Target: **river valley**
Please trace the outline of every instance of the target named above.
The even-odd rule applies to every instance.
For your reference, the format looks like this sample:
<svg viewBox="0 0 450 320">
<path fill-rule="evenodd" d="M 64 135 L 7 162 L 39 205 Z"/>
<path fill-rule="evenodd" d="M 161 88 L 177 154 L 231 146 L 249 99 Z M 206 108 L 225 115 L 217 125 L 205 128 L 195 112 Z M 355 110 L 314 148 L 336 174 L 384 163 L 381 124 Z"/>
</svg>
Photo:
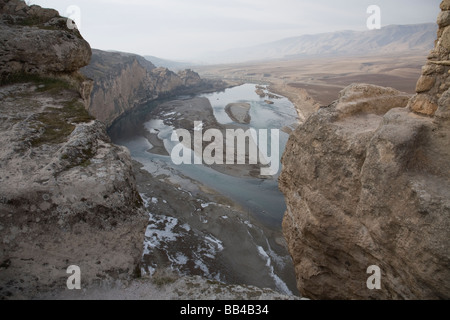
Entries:
<svg viewBox="0 0 450 320">
<path fill-rule="evenodd" d="M 267 88 L 248 83 L 224 91 L 191 97 L 186 96 L 164 101 L 150 103 L 127 114 L 114 123 L 109 132 L 113 142 L 128 147 L 135 162 L 135 171 L 139 190 L 149 213 L 149 221 L 144 246 L 142 273 L 150 275 L 167 269 L 185 275 L 200 275 L 216 281 L 233 284 L 237 283 L 274 289 L 282 293 L 297 294 L 294 271 L 281 231 L 281 222 L 286 207 L 283 196 L 278 189 L 278 176 L 282 166 L 275 175 L 262 177 L 254 173 L 259 167 L 248 165 L 195 165 L 189 164 L 175 165 L 169 155 L 177 143 L 171 140 L 173 131 L 181 128 L 195 132 L 194 123 L 201 121 L 205 128 L 279 129 L 279 141 L 269 139 L 269 149 L 275 148 L 274 141 L 279 142 L 279 159 L 281 157 L 289 137 L 288 132 L 296 126 L 298 121 L 295 109 L 288 99 L 268 93 Z M 244 103 L 250 105 L 248 125 L 234 122 L 226 112 L 226 106 L 233 103 Z"/>
</svg>

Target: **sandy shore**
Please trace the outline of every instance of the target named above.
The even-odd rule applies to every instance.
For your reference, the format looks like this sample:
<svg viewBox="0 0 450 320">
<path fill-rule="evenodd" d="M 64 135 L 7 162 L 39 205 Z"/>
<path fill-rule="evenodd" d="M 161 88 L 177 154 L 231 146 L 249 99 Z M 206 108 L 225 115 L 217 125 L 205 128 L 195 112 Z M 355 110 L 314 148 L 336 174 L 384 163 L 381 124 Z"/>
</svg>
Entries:
<svg viewBox="0 0 450 320">
<path fill-rule="evenodd" d="M 163 140 L 162 140 L 158 137 L 158 133 L 151 133 L 147 131 L 146 133 L 145 131 L 145 136 L 146 138 L 152 146 L 153 147 L 147 151 L 149 152 L 164 156 L 169 156 L 169 154 L 165 148 Z"/>
<path fill-rule="evenodd" d="M 301 121 L 305 121 L 310 115 L 318 110 L 320 106 L 309 94 L 305 89 L 297 88 L 297 89 L 277 81 L 277 82 L 272 83 L 269 87 L 270 90 L 275 93 L 286 97 L 293 103 L 297 111 L 298 116 Z"/>
<path fill-rule="evenodd" d="M 181 175 L 176 176 L 164 174 L 156 176 L 149 173 L 138 162 L 134 162 L 135 173 L 139 190 L 145 201 L 147 210 L 153 214 L 150 219 L 151 231 L 147 231 L 146 236 L 152 236 L 148 240 L 158 243 L 158 247 L 148 247 L 143 259 L 143 270 L 163 270 L 167 268 L 175 268 L 185 274 L 219 279 L 228 284 L 253 285 L 262 288 L 269 288 L 280 291 L 280 284 L 274 279 L 268 264 L 268 260 L 260 253 L 263 249 L 271 258 L 271 266 L 275 272 L 289 288 L 292 293 L 297 294 L 294 271 L 285 241 L 280 230 L 272 230 L 260 224 L 249 212 L 214 190 L 205 187 L 196 181 Z"/>
<path fill-rule="evenodd" d="M 229 115 L 230 119 L 240 124 L 249 124 L 251 120 L 251 117 L 249 113 L 251 106 L 249 103 L 230 103 L 232 104 L 228 104 L 225 108 L 225 112 Z"/>
</svg>

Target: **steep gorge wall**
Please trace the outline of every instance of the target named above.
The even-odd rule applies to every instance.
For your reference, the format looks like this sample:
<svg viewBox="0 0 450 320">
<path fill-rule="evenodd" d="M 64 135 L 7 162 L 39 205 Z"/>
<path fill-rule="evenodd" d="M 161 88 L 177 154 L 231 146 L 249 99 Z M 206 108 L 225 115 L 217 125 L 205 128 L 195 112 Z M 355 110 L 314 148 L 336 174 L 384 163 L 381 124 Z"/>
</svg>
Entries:
<svg viewBox="0 0 450 320">
<path fill-rule="evenodd" d="M 335 103 L 314 113 L 291 136 L 284 155 L 280 186 L 286 198 L 287 208 L 283 223 L 283 229 L 296 269 L 298 288 L 305 297 L 317 299 L 448 299 L 450 295 L 450 147 L 450 62 L 450 0 L 444 0 L 441 5 L 442 12 L 438 17 L 439 30 L 435 48 L 430 56 L 417 85 L 417 94 L 409 100 L 404 94 L 391 89 L 367 85 L 352 85 L 343 90 Z M 381 268 L 381 290 L 370 290 L 367 286 L 367 268 L 373 264 Z"/>
<path fill-rule="evenodd" d="M 83 74 L 94 80 L 94 84 L 89 111 L 97 119 L 109 125 L 122 114 L 145 103 L 159 99 L 180 94 L 188 94 L 202 91 L 217 90 L 224 87 L 224 83 L 202 80 L 198 74 L 190 70 L 181 71 L 177 74 L 165 68 L 156 68 L 152 63 L 137 55 L 117 52 L 106 52 L 98 50 L 93 50 L 93 56 L 90 64 L 81 70 Z"/>
</svg>

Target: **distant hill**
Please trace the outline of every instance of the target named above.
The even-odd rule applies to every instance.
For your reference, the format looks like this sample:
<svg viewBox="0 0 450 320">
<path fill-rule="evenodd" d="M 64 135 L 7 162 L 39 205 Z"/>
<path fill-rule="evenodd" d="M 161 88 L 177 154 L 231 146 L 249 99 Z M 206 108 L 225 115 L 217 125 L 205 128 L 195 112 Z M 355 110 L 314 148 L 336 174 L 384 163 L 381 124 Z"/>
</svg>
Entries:
<svg viewBox="0 0 450 320">
<path fill-rule="evenodd" d="M 144 56 L 145 59 L 149 61 L 157 67 L 162 67 L 170 69 L 174 71 L 180 71 L 194 66 L 194 64 L 193 63 L 183 62 L 173 61 L 160 58 L 153 56 Z"/>
<path fill-rule="evenodd" d="M 149 61 L 140 56 L 135 54 L 115 51 L 104 51 L 96 49 L 92 49 L 92 55 L 91 60 L 89 65 L 81 69 L 82 73 L 88 77 L 92 79 L 97 80 L 105 76 L 105 74 L 112 74 L 122 72 L 124 65 L 130 64 L 134 61 L 137 60 L 142 67 L 149 71 L 151 71 L 157 67 Z"/>
<path fill-rule="evenodd" d="M 311 35 L 305 35 L 285 39 L 256 46 L 230 50 L 223 52 L 211 54 L 205 59 L 212 63 L 219 63 L 242 62 L 254 60 L 286 59 L 313 56 L 320 56 L 331 55 L 336 56 L 341 55 L 384 54 L 415 51 L 424 52 L 433 48 L 437 32 L 437 25 L 433 23 L 428 24 L 408 25 L 392 25 L 384 27 L 379 30 L 357 31 L 344 31 Z"/>
</svg>

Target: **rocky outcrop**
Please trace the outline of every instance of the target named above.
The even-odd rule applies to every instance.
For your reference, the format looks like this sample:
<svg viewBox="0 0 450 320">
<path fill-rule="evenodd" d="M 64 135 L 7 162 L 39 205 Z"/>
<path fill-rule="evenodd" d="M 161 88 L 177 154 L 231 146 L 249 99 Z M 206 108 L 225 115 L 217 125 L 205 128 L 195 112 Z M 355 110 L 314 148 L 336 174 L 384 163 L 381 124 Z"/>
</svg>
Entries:
<svg viewBox="0 0 450 320">
<path fill-rule="evenodd" d="M 57 299 L 66 300 L 147 300 L 153 301 L 157 300 L 180 301 L 215 301 L 219 300 L 226 301 L 297 301 L 302 299 L 295 296 L 288 296 L 267 288 L 263 289 L 254 286 L 240 285 L 232 285 L 206 279 L 198 276 L 182 277 L 173 274 L 173 272 L 164 270 L 161 274 L 153 277 L 153 280 L 144 279 L 128 283 L 115 283 L 111 285 L 90 288 L 86 291 L 64 292 L 58 293 Z M 47 293 L 38 296 L 38 300 L 46 300 L 55 299 L 55 295 L 51 295 Z M 169 311 L 166 315 L 178 316 L 181 311 L 176 308 Z M 267 309 L 270 315 L 273 310 Z"/>
<path fill-rule="evenodd" d="M 181 78 L 182 84 L 185 87 L 190 88 L 198 86 L 198 85 L 203 82 L 199 75 L 195 72 L 189 69 L 187 69 L 179 72 L 178 71 L 178 76 Z"/>
<path fill-rule="evenodd" d="M 57 11 L 52 9 L 43 9 L 35 5 L 28 7 L 24 1 L 16 0 L 9 1 L 0 0 L 0 24 L 2 39 L 2 47 L 0 57 L 1 72 L 0 77 L 1 82 L 8 80 L 6 78 L 19 74 L 38 74 L 63 73 L 73 72 L 88 64 L 91 56 L 91 47 L 81 36 L 77 29 L 67 29 L 67 19 L 60 17 Z"/>
<path fill-rule="evenodd" d="M 62 19 L 53 11 L 34 6 L 29 7 L 22 1 L 0 1 L 2 15 L 0 43 L 7 43 L 0 48 L 2 83 L 0 96 L 0 298 L 34 298 L 38 292 L 66 289 L 67 269 L 71 264 L 81 267 L 83 286 L 110 279 L 130 279 L 138 268 L 147 218 L 144 213 L 134 178 L 129 152 L 124 148 L 113 145 L 107 135 L 105 125 L 90 116 L 86 109 L 93 83 L 85 80 L 76 70 L 89 62 L 90 48 L 77 31 L 62 28 Z"/>
<path fill-rule="evenodd" d="M 450 79 L 448 71 L 450 66 L 450 4 L 448 0 L 442 2 L 440 6 L 442 10 L 438 17 L 437 22 L 439 27 L 438 34 L 434 50 L 429 54 L 427 63 L 422 69 L 422 75 L 419 80 L 416 87 L 417 95 L 410 101 L 409 108 L 416 113 L 432 116 L 434 116 L 440 104 L 439 114 L 447 112 L 449 103 L 443 103 L 439 100 L 448 93 L 450 86 Z"/>
<path fill-rule="evenodd" d="M 450 8 L 450 1 L 446 0 L 441 5 L 439 38 L 418 82 L 416 95 L 408 102 L 404 95 L 393 90 L 367 85 L 353 85 L 342 91 L 338 100 L 329 107 L 322 108 L 311 116 L 292 134 L 284 155 L 280 186 L 286 197 L 287 209 L 282 227 L 294 261 L 299 291 L 306 297 L 317 299 L 448 299 L 450 295 L 450 230 L 450 148 L 449 79 L 450 65 L 446 64 L 450 47 L 446 38 L 450 31 L 446 17 Z M 368 266 L 377 265 L 381 270 L 381 290 L 370 290 L 367 285 Z"/>
<path fill-rule="evenodd" d="M 106 52 L 98 50 L 93 50 L 92 60 L 88 66 L 82 69 L 82 73 L 86 76 L 94 80 L 94 87 L 91 94 L 91 102 L 89 106 L 89 112 L 97 119 L 107 124 L 111 124 L 117 117 L 136 104 L 142 103 L 153 96 L 147 86 L 149 84 L 147 80 L 150 73 L 155 67 L 150 63 L 143 60 L 138 60 L 138 56 L 113 52 Z"/>
<path fill-rule="evenodd" d="M 130 155 L 126 149 L 111 144 L 103 124 L 92 119 L 84 109 L 84 105 L 76 91 L 64 90 L 39 92 L 39 82 L 5 86 L 0 89 L 2 113 L 0 146 L 2 150 L 0 154 L 0 263 L 2 267 L 0 274 L 0 297 L 29 298 L 42 291 L 64 289 L 67 278 L 66 270 L 71 264 L 81 267 L 83 285 L 88 285 L 100 280 L 131 277 L 139 263 L 142 252 L 143 234 L 147 220 L 140 208 L 140 198 L 136 190 Z"/>
<path fill-rule="evenodd" d="M 118 52 L 106 52 L 94 49 L 91 63 L 81 70 L 83 74 L 94 80 L 94 88 L 91 96 L 90 113 L 105 124 L 109 125 L 122 114 L 145 103 L 170 96 L 175 96 L 179 94 L 188 94 L 203 91 L 216 90 L 225 86 L 222 82 L 203 81 L 199 75 L 191 70 L 181 71 L 177 74 L 165 68 L 156 68 L 152 63 L 137 55 Z"/>
</svg>

